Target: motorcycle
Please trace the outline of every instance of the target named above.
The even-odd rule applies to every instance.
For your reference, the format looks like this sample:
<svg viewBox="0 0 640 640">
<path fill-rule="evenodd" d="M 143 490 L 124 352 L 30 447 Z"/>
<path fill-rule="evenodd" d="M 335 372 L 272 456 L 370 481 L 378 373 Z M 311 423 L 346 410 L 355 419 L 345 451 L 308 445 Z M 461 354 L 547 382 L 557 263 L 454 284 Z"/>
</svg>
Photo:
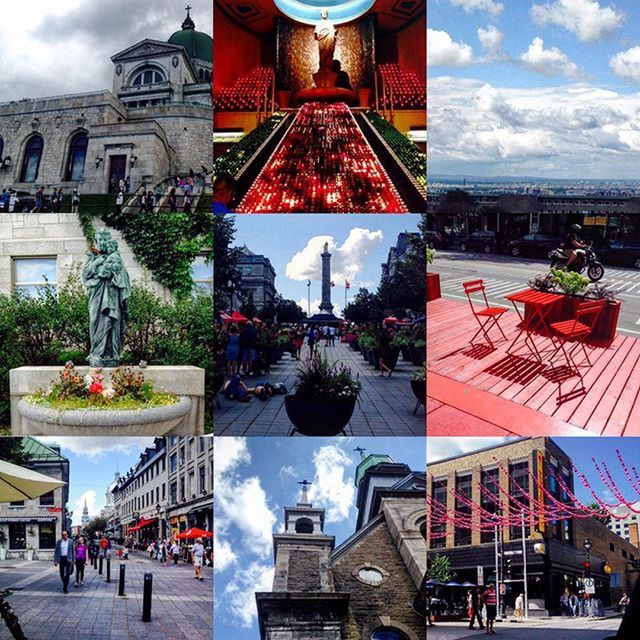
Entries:
<svg viewBox="0 0 640 640">
<path fill-rule="evenodd" d="M 595 253 L 590 244 L 587 248 L 577 250 L 577 258 L 567 270 L 574 272 L 581 273 L 585 272 L 591 282 L 598 282 L 604 275 L 604 268 L 601 262 L 599 262 Z M 563 249 L 559 248 L 548 253 L 551 260 L 551 268 L 566 268 L 567 257 L 565 255 Z"/>
</svg>

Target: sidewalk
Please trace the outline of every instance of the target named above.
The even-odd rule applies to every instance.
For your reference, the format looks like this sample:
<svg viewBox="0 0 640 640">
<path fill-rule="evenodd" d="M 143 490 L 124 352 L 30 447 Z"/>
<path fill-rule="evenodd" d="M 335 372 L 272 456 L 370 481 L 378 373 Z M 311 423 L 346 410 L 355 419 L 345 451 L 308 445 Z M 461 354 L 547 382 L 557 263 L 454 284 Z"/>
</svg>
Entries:
<svg viewBox="0 0 640 640">
<path fill-rule="evenodd" d="M 508 337 L 508 343 L 494 330 L 493 336 L 499 338 L 493 349 L 479 337 L 473 346 L 467 341 L 476 332 L 478 325 L 467 304 L 446 299 L 438 299 L 427 304 L 427 358 L 430 431 L 431 435 L 529 435 L 533 428 L 532 421 L 550 435 L 584 435 L 627 436 L 640 435 L 640 340 L 629 336 L 617 335 L 611 343 L 596 342 L 590 352 L 591 366 L 582 368 L 584 386 L 575 374 L 570 375 L 559 357 L 555 367 L 549 367 L 547 362 L 540 363 L 521 348 L 517 354 L 508 354 L 507 349 L 517 334 L 519 319 L 515 312 L 507 312 L 500 318 L 500 325 Z M 533 338 L 539 350 L 549 346 L 549 339 L 535 334 Z"/>
<path fill-rule="evenodd" d="M 611 636 L 615 636 L 620 623 L 620 616 L 613 618 L 598 619 L 578 618 L 554 618 L 532 619 L 524 623 L 506 622 L 498 622 L 495 626 L 495 637 L 499 640 L 539 640 L 543 638 L 552 638 L 558 640 L 603 640 Z M 427 629 L 427 640 L 465 640 L 469 638 L 484 638 L 488 637 L 484 630 L 475 629 L 471 631 L 468 627 L 468 622 L 443 622 Z"/>
<path fill-rule="evenodd" d="M 409 383 L 418 368 L 400 357 L 392 376 L 379 377 L 379 372 L 362 358 L 361 354 L 349 348 L 346 344 L 337 341 L 333 347 L 320 346 L 320 354 L 332 361 L 338 361 L 345 364 L 362 384 L 362 389 L 353 415 L 345 430 L 348 436 L 425 436 L 425 414 L 422 406 L 414 416 L 415 399 Z M 220 394 L 221 409 L 214 407 L 214 432 L 216 436 L 288 436 L 293 428 L 284 408 L 284 396 L 277 395 L 264 402 L 254 397 L 247 403 L 232 401 Z M 253 386 L 258 382 L 285 383 L 289 393 L 293 392 L 297 368 L 308 356 L 308 348 L 305 343 L 302 350 L 302 361 L 296 360 L 286 353 L 279 362 L 271 366 L 270 375 L 242 378 L 248 386 Z"/>
<path fill-rule="evenodd" d="M 150 561 L 144 552 L 139 551 L 130 554 L 130 559 L 121 563 L 126 564 L 125 597 L 117 597 L 120 559 L 111 559 L 111 583 L 106 583 L 106 564 L 101 575 L 89 565 L 85 570 L 84 585 L 77 589 L 72 586 L 76 573 L 71 578 L 68 594 L 64 594 L 57 567 L 52 562 L 12 560 L 0 561 L 0 589 L 9 588 L 14 593 L 6 599 L 17 614 L 23 630 L 29 640 L 139 640 L 144 637 L 153 640 L 212 640 L 213 593 L 212 570 L 209 566 L 203 569 L 204 582 L 193 579 L 194 571 L 192 566 L 181 562 L 177 568 L 168 563 L 164 568 L 156 561 Z M 150 622 L 142 622 L 143 577 L 146 572 L 153 573 L 153 596 Z M 0 639 L 11 639 L 9 632 L 0 619 Z"/>
</svg>

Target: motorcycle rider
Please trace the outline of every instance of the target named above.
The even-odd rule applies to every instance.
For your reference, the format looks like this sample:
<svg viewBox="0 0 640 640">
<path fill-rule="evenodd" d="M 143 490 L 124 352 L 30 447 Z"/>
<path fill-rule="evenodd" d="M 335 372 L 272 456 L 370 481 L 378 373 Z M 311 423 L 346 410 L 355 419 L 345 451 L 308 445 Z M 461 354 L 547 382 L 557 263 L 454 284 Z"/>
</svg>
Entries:
<svg viewBox="0 0 640 640">
<path fill-rule="evenodd" d="M 569 270 L 572 263 L 576 260 L 578 255 L 577 250 L 586 248 L 588 245 L 581 240 L 579 236 L 582 229 L 580 225 L 574 223 L 570 228 L 570 232 L 566 235 L 563 249 L 564 253 L 567 258 L 566 269 Z"/>
</svg>

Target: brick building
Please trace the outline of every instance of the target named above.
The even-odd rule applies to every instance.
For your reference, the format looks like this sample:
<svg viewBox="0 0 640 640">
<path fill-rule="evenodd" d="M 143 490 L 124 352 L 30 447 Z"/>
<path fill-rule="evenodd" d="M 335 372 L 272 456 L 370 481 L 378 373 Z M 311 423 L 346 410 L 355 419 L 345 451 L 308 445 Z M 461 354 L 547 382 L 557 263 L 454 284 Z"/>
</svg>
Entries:
<svg viewBox="0 0 640 640">
<path fill-rule="evenodd" d="M 454 494 L 454 490 L 492 513 L 509 508 L 513 514 L 521 508 L 535 510 L 533 500 L 549 502 L 541 486 L 560 502 L 571 504 L 568 495 L 556 478 L 560 476 L 572 492 L 574 481 L 570 459 L 554 441 L 545 437 L 512 440 L 502 445 L 447 459 L 428 465 L 427 491 L 433 500 L 447 505 L 447 509 L 471 513 L 468 506 Z M 609 604 L 624 590 L 630 591 L 634 578 L 631 565 L 640 555 L 639 549 L 611 531 L 603 524 L 589 517 L 547 521 L 543 518 L 525 521 L 524 528 L 530 614 L 558 613 L 560 597 L 565 590 L 577 592 L 581 589 L 586 555 L 583 545 L 585 538 L 592 540 L 591 561 L 591 574 L 595 581 L 597 597 Z M 473 524 L 472 529 L 436 522 L 430 522 L 429 559 L 441 554 L 449 557 L 456 581 L 478 583 L 481 566 L 484 584 L 496 580 L 495 531 L 487 528 L 481 530 L 479 512 L 471 515 Z M 504 527 L 498 534 L 500 548 L 505 552 L 502 556 L 502 574 L 507 587 L 505 599 L 507 606 L 513 606 L 516 597 L 523 589 L 522 525 Z M 504 497 L 507 493 L 510 497 L 507 506 Z M 483 493 L 481 485 L 490 490 Z M 526 498 L 520 487 L 531 497 Z"/>
<path fill-rule="evenodd" d="M 356 473 L 358 515 L 355 533 L 336 547 L 335 538 L 324 531 L 324 509 L 314 508 L 309 501 L 305 483 L 297 506 L 285 508 L 285 531 L 274 535 L 275 575 L 272 592 L 256 593 L 261 640 L 354 640 L 386 638 L 401 640 L 426 640 L 424 610 L 420 605 L 426 567 L 425 538 L 424 473 L 414 472 L 407 465 L 394 463 L 388 456 L 373 454 L 362 458 Z"/>
</svg>

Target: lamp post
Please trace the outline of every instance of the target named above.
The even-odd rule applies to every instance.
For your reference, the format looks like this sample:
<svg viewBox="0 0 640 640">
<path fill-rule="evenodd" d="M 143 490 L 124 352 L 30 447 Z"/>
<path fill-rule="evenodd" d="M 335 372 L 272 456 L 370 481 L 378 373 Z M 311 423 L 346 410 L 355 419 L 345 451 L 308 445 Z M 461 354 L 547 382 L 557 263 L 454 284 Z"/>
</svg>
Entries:
<svg viewBox="0 0 640 640">
<path fill-rule="evenodd" d="M 586 560 L 584 564 L 585 574 L 586 578 L 590 577 L 591 572 L 590 571 L 590 552 L 593 546 L 589 538 L 586 538 L 583 543 L 584 548 L 586 553 Z"/>
<path fill-rule="evenodd" d="M 0 157 L 0 172 L 2 172 L 8 169 L 11 162 L 11 156 L 5 156 L 4 158 Z"/>
</svg>

